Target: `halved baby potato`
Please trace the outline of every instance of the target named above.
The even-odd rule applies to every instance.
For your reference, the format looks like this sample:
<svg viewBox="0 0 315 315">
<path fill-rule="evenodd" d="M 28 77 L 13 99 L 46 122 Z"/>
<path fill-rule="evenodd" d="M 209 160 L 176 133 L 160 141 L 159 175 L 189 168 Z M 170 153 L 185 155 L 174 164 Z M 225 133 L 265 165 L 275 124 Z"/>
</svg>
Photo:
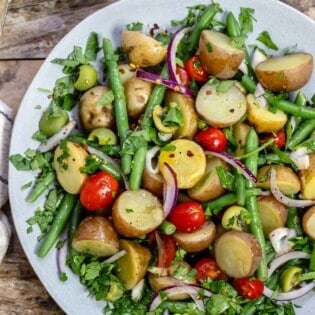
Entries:
<svg viewBox="0 0 315 315">
<path fill-rule="evenodd" d="M 203 30 L 200 37 L 199 46 L 199 54 L 200 60 L 203 66 L 210 75 L 213 75 L 220 79 L 228 79 L 234 77 L 240 65 L 243 60 L 245 55 L 244 51 L 233 46 L 231 38 L 220 32 L 213 30 Z"/>
<path fill-rule="evenodd" d="M 157 197 L 150 192 L 144 189 L 140 189 L 132 191 L 130 190 L 125 191 L 116 198 L 112 208 L 112 219 L 115 227 L 118 233 L 126 237 L 140 237 L 156 229 L 162 222 L 164 218 L 163 206 Z"/>
<path fill-rule="evenodd" d="M 290 92 L 295 91 L 303 87 L 307 83 L 311 76 L 313 68 L 313 58 L 311 54 L 307 53 L 293 53 L 281 56 L 271 57 L 260 63 L 256 66 L 255 71 L 257 77 L 262 86 L 273 92 Z"/>
<path fill-rule="evenodd" d="M 308 199 L 315 199 L 315 155 L 314 153 L 309 155 L 309 167 L 306 169 L 300 170 L 299 174 L 301 182 L 303 198 Z"/>
<path fill-rule="evenodd" d="M 311 239 L 315 240 L 315 206 L 313 206 L 307 210 L 304 214 L 302 220 L 302 225 L 305 232 Z"/>
<path fill-rule="evenodd" d="M 81 221 L 76 230 L 74 236 L 72 243 L 72 247 L 77 251 L 81 253 L 85 253 L 97 256 L 98 257 L 104 257 L 111 256 L 119 251 L 119 242 L 118 235 L 113 226 L 112 222 L 108 219 L 104 217 L 100 216 L 88 216 Z"/>
<path fill-rule="evenodd" d="M 230 87 L 227 91 L 223 92 L 218 91 L 218 85 L 211 85 L 207 83 L 202 86 L 197 95 L 196 102 L 195 101 L 196 110 L 203 119 L 211 125 L 217 127 L 221 128 L 228 127 L 238 122 L 245 115 L 247 108 L 247 103 L 246 96 L 242 92 L 235 84 Z"/>
<path fill-rule="evenodd" d="M 143 33 L 136 31 L 124 30 L 121 34 L 121 41 L 123 50 L 127 53 L 130 62 L 137 67 L 146 67 L 158 65 L 160 63 L 165 59 L 166 55 L 166 47 L 161 44 L 160 42 L 149 36 Z"/>
<path fill-rule="evenodd" d="M 258 133 L 262 133 L 264 132 L 269 133 L 276 132 L 283 128 L 287 121 L 287 115 L 282 110 L 278 109 L 274 112 L 270 111 L 267 107 L 263 107 L 257 102 L 255 98 L 252 94 L 247 94 L 247 103 L 248 107 L 247 118 L 249 123 L 255 126 L 255 128 Z"/>
<path fill-rule="evenodd" d="M 178 139 L 172 141 L 161 149 L 160 155 L 158 161 L 160 171 L 163 175 L 165 171 L 164 167 L 164 163 L 167 163 L 172 169 L 175 173 L 177 178 L 177 185 L 179 189 L 187 189 L 192 187 L 200 180 L 204 173 L 206 168 L 206 157 L 202 148 L 202 147 L 195 142 L 191 140 L 185 139 Z"/>
</svg>

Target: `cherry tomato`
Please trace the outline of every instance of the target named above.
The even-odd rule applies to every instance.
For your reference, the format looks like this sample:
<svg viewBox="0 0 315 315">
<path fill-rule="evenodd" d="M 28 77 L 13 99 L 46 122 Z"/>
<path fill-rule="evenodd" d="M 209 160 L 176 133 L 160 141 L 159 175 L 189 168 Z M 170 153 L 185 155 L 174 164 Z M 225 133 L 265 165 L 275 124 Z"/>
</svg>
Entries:
<svg viewBox="0 0 315 315">
<path fill-rule="evenodd" d="M 106 172 L 101 171 L 90 176 L 83 186 L 80 193 L 80 199 L 81 203 L 87 210 L 92 211 L 103 209 L 110 205 L 114 199 L 119 189 L 119 184 L 117 180 L 113 176 Z"/>
<path fill-rule="evenodd" d="M 187 87 L 189 84 L 189 78 L 187 73 L 185 69 L 185 68 L 182 67 L 177 65 L 176 68 L 176 73 L 178 76 L 182 85 Z"/>
<path fill-rule="evenodd" d="M 201 259 L 196 263 L 194 268 L 196 269 L 197 273 L 197 280 L 200 281 L 210 278 L 214 280 L 227 280 L 228 276 L 224 272 L 220 270 L 215 259 L 211 257 L 205 257 Z"/>
<path fill-rule="evenodd" d="M 284 131 L 283 130 L 279 130 L 276 134 L 266 134 L 262 136 L 262 141 L 260 142 L 264 143 L 272 139 L 274 139 L 274 145 L 279 149 L 280 149 L 284 148 L 286 141 L 286 135 Z M 272 146 L 269 146 L 266 148 L 271 149 L 272 149 Z"/>
<path fill-rule="evenodd" d="M 256 299 L 262 295 L 263 294 L 264 286 L 263 282 L 259 279 L 257 278 L 253 278 L 246 277 L 242 278 L 238 278 L 233 280 L 233 285 L 236 290 L 237 290 L 238 294 L 247 299 Z"/>
<path fill-rule="evenodd" d="M 187 73 L 189 78 L 202 83 L 207 81 L 208 79 L 208 75 L 203 67 L 197 54 L 186 61 L 184 67 Z"/>
<path fill-rule="evenodd" d="M 178 231 L 185 232 L 191 232 L 201 227 L 204 223 L 206 219 L 204 214 L 204 210 L 201 204 L 195 201 L 187 201 L 182 203 L 181 203 L 174 207 L 171 211 L 168 217 L 168 220 L 173 223 Z"/>
<path fill-rule="evenodd" d="M 158 254 L 157 267 L 166 268 L 170 267 L 172 261 L 174 260 L 176 252 L 176 244 L 174 239 L 169 235 L 159 233 L 160 238 L 162 242 L 161 246 L 158 247 Z"/>
<path fill-rule="evenodd" d="M 224 133 L 220 128 L 212 127 L 208 127 L 207 129 L 203 130 L 196 135 L 195 140 L 204 148 L 213 151 L 218 152 L 226 150 L 228 141 Z"/>
</svg>

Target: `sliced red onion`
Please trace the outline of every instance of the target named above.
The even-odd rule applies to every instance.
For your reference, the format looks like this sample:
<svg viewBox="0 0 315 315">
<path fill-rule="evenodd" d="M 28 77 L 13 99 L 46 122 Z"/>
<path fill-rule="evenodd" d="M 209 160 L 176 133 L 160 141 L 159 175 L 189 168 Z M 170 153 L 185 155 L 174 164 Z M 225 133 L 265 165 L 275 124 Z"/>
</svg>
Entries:
<svg viewBox="0 0 315 315">
<path fill-rule="evenodd" d="M 258 64 L 266 60 L 267 58 L 267 56 L 258 48 L 257 47 L 254 51 L 253 56 L 252 54 L 251 65 L 254 70 Z"/>
<path fill-rule="evenodd" d="M 154 74 L 140 69 L 138 70 L 137 71 L 136 76 L 144 80 L 155 83 L 156 84 L 161 84 L 170 89 L 188 96 L 190 97 L 194 97 L 194 92 L 190 89 L 189 88 L 179 84 L 175 81 L 161 77 L 160 75 Z"/>
<path fill-rule="evenodd" d="M 43 153 L 51 150 L 59 144 L 61 140 L 63 140 L 67 138 L 75 127 L 76 123 L 76 121 L 74 120 L 70 120 L 65 126 L 58 131 L 58 132 L 48 139 L 46 143 L 41 144 L 37 150 Z"/>
<path fill-rule="evenodd" d="M 239 69 L 243 74 L 248 75 L 248 69 L 245 59 L 243 59 L 239 67 Z"/>
<path fill-rule="evenodd" d="M 301 147 L 293 151 L 289 154 L 291 160 L 292 160 L 299 170 L 309 168 L 309 166 L 310 162 L 308 149 L 305 147 Z"/>
<path fill-rule="evenodd" d="M 177 82 L 177 84 L 181 84 L 181 80 L 180 79 L 176 73 L 176 56 L 177 48 L 180 42 L 190 28 L 186 26 L 186 28 L 179 29 L 172 37 L 167 49 L 167 62 L 169 74 L 171 80 Z"/>
<path fill-rule="evenodd" d="M 145 280 L 143 279 L 139 281 L 136 286 L 132 289 L 131 294 L 132 299 L 135 301 L 139 301 L 141 299 L 144 288 L 145 282 Z"/>
<path fill-rule="evenodd" d="M 153 164 L 153 160 L 156 156 L 159 151 L 160 151 L 160 147 L 158 146 L 154 146 L 149 150 L 147 151 L 146 158 L 146 168 L 149 172 L 153 174 L 157 174 L 160 172 L 159 169 L 158 165 L 157 163 L 154 167 Z"/>
<path fill-rule="evenodd" d="M 289 252 L 292 248 L 292 242 L 290 242 L 290 239 L 297 236 L 297 233 L 295 229 L 290 229 L 285 227 L 281 227 L 274 230 L 269 234 L 269 238 L 273 247 L 277 254 L 283 254 Z"/>
<path fill-rule="evenodd" d="M 163 208 L 165 217 L 167 217 L 171 210 L 176 204 L 178 196 L 179 191 L 177 183 L 177 178 L 176 174 L 169 164 L 164 162 L 163 166 L 163 170 L 162 172 L 164 180 L 163 191 Z"/>
<path fill-rule="evenodd" d="M 276 170 L 275 168 L 271 168 L 270 175 L 270 189 L 274 197 L 280 202 L 285 205 L 292 207 L 304 208 L 315 204 L 315 200 L 307 200 L 293 199 L 286 196 L 281 192 L 277 184 L 276 177 Z"/>
<path fill-rule="evenodd" d="M 98 156 L 104 160 L 116 166 L 116 168 L 120 171 L 120 175 L 122 176 L 124 183 L 125 189 L 129 190 L 129 182 L 127 178 L 123 172 L 122 172 L 120 167 L 118 163 L 111 157 L 103 152 L 96 149 L 90 146 L 87 146 L 87 151 L 91 154 L 97 155 Z"/>
<path fill-rule="evenodd" d="M 199 292 L 202 291 L 203 294 L 207 296 L 211 296 L 213 294 L 209 291 L 204 289 L 197 286 L 191 285 L 181 285 L 179 286 L 175 286 L 167 288 L 161 291 L 154 296 L 150 304 L 149 310 L 154 311 L 163 301 L 163 300 L 160 293 L 164 293 L 162 295 L 166 295 L 167 297 L 171 297 L 176 295 L 186 293 L 184 294 L 189 294 L 196 304 L 197 308 L 203 311 L 205 310 L 203 302 Z"/>
<path fill-rule="evenodd" d="M 270 289 L 265 286 L 264 289 L 263 294 L 267 297 L 274 299 L 272 300 L 283 301 L 287 301 L 296 299 L 300 297 L 301 297 L 309 292 L 315 287 L 315 283 L 314 282 L 310 282 L 310 283 L 304 285 L 300 288 L 289 292 L 281 293 L 276 292 Z"/>
<path fill-rule="evenodd" d="M 304 285 L 300 288 L 289 292 L 281 293 L 276 292 L 272 290 L 265 286 L 263 294 L 268 297 L 278 301 L 287 301 L 299 298 L 312 290 L 315 286 L 315 282 L 313 281 Z M 300 251 L 293 251 L 276 257 L 270 264 L 268 270 L 268 276 L 270 277 L 276 269 L 287 262 L 294 259 L 310 259 L 310 254 Z"/>
<path fill-rule="evenodd" d="M 67 240 L 61 240 L 62 243 L 63 241 L 63 246 L 59 248 L 58 247 L 56 253 L 56 257 L 57 269 L 59 278 L 61 278 L 62 275 L 65 271 L 67 257 L 68 249 L 68 244 Z"/>
<path fill-rule="evenodd" d="M 103 261 L 105 263 L 112 263 L 116 261 L 120 258 L 126 255 L 127 251 L 126 253 L 126 250 L 120 250 L 120 251 L 113 255 Z"/>
<path fill-rule="evenodd" d="M 240 171 L 246 178 L 252 182 L 256 183 L 257 182 L 257 178 L 256 177 L 241 161 L 230 155 L 224 151 L 218 152 L 208 150 L 204 152 L 207 155 L 211 155 L 220 158 L 226 162 Z"/>
<path fill-rule="evenodd" d="M 268 276 L 270 277 L 277 268 L 289 261 L 295 259 L 310 259 L 310 254 L 300 251 L 292 251 L 276 257 L 269 265 L 268 272 Z"/>
</svg>

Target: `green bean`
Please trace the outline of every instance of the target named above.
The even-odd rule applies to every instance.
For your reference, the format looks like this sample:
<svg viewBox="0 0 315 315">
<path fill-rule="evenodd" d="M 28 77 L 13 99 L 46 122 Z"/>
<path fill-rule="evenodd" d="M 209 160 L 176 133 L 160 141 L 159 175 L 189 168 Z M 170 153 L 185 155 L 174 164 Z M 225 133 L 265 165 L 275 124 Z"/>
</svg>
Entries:
<svg viewBox="0 0 315 315">
<path fill-rule="evenodd" d="M 228 193 L 219 197 L 204 204 L 205 210 L 206 208 L 206 215 L 217 214 L 226 206 L 234 204 L 237 200 L 236 194 L 234 193 Z"/>
<path fill-rule="evenodd" d="M 246 197 L 245 204 L 246 209 L 251 213 L 251 221 L 249 226 L 251 232 L 257 239 L 260 244 L 262 251 L 262 259 L 257 270 L 258 277 L 262 280 L 266 280 L 268 277 L 265 249 L 265 240 L 260 217 L 257 200 L 257 198 L 254 194 Z M 257 149 L 259 141 L 257 134 L 253 128 L 251 128 L 246 139 L 245 152 L 251 152 Z M 258 160 L 258 152 L 257 154 L 248 156 L 245 160 L 245 166 L 255 174 L 257 174 Z M 248 180 L 246 180 L 246 189 L 254 188 L 255 184 Z"/>
<path fill-rule="evenodd" d="M 311 134 L 315 128 L 315 119 L 310 119 L 303 122 L 292 136 L 290 140 L 288 141 L 287 146 L 288 148 L 292 150 L 295 148 Z"/>
<path fill-rule="evenodd" d="M 164 220 L 159 227 L 159 231 L 160 231 L 165 234 L 169 235 L 173 234 L 176 230 L 176 226 L 172 223 L 166 220 Z"/>
<path fill-rule="evenodd" d="M 315 271 L 315 241 L 313 241 L 313 247 L 310 260 L 309 267 L 310 271 Z"/>
<path fill-rule="evenodd" d="M 75 232 L 80 221 L 81 215 L 83 208 L 79 200 L 78 199 L 71 214 L 69 222 L 68 235 L 68 248 L 67 259 L 67 263 L 75 273 L 79 274 L 79 270 L 77 268 L 78 265 L 73 261 L 74 256 L 77 252 L 73 249 L 72 244 L 72 242 Z"/>
<path fill-rule="evenodd" d="M 243 175 L 239 173 L 237 173 L 235 178 L 236 190 L 236 195 L 237 201 L 236 201 L 240 206 L 244 206 L 245 202 L 245 190 L 246 192 L 245 185 L 245 179 Z"/>
<path fill-rule="evenodd" d="M 248 92 L 253 93 L 254 93 L 256 89 L 256 85 L 257 85 L 255 81 L 249 76 L 247 75 L 243 75 L 241 79 L 241 84 Z"/>
<path fill-rule="evenodd" d="M 26 200 L 29 203 L 31 203 L 37 200 L 45 191 L 51 184 L 53 184 L 56 178 L 56 177 L 55 173 L 51 171 L 52 172 L 48 172 L 44 177 L 39 179 L 35 184 L 32 190 Z"/>
<path fill-rule="evenodd" d="M 304 106 L 298 106 L 295 104 L 287 100 L 283 99 L 279 99 L 269 93 L 265 93 L 264 95 L 268 103 L 269 104 L 274 107 L 282 110 L 286 113 L 293 115 L 297 117 L 300 117 L 308 119 L 315 119 L 315 110 L 311 108 Z"/>
<path fill-rule="evenodd" d="M 303 234 L 303 230 L 301 226 L 300 217 L 299 217 L 297 208 L 293 207 L 288 207 L 288 212 L 287 216 L 286 225 L 288 228 L 294 228 L 299 236 Z"/>
<path fill-rule="evenodd" d="M 216 14 L 222 11 L 221 7 L 219 4 L 215 3 L 211 5 L 207 7 L 207 8 L 203 13 L 194 27 L 188 38 L 185 43 L 185 54 L 188 56 L 192 55 L 193 53 L 197 48 L 200 37 L 201 32 L 205 29 L 209 27 L 210 24 L 213 20 Z"/>
<path fill-rule="evenodd" d="M 304 93 L 300 91 L 299 91 L 296 96 L 294 102 L 297 106 L 305 106 L 307 102 L 307 99 Z"/>
<path fill-rule="evenodd" d="M 228 12 L 226 20 L 227 32 L 230 37 L 236 37 L 241 35 L 241 29 L 239 24 L 237 20 L 233 14 L 232 12 Z"/>
<path fill-rule="evenodd" d="M 110 83 L 114 96 L 114 105 L 116 124 L 121 146 L 123 146 L 128 134 L 129 128 L 128 116 L 127 112 L 125 95 L 123 86 L 119 72 L 118 67 L 112 45 L 111 41 L 107 38 L 103 38 L 103 44 L 104 60 L 108 70 L 108 74 Z M 124 174 L 129 174 L 131 167 L 131 161 L 132 159 L 130 154 L 122 154 L 121 159 L 121 167 Z"/>
<path fill-rule="evenodd" d="M 123 179 L 122 180 L 122 175 L 120 169 L 118 169 L 115 165 L 108 162 L 104 161 L 99 167 L 100 170 L 105 171 L 109 173 L 119 181 L 121 182 Z"/>
<path fill-rule="evenodd" d="M 78 196 L 67 193 L 64 197 L 58 209 L 55 217 L 48 231 L 43 240 L 37 252 L 38 257 L 42 258 L 46 256 L 49 251 L 55 243 L 61 234 L 73 209 Z"/>
<path fill-rule="evenodd" d="M 166 87 L 162 85 L 155 85 L 155 86 L 151 94 L 143 116 L 141 123 L 141 128 L 146 131 L 152 124 L 152 113 L 155 106 L 161 104 L 163 100 L 166 91 Z M 134 157 L 130 177 L 130 189 L 135 190 L 139 189 L 141 181 L 143 171 L 145 164 L 145 160 L 147 149 L 146 147 L 142 147 L 137 150 Z M 168 77 L 168 70 L 165 64 L 161 72 L 161 77 Z"/>
</svg>

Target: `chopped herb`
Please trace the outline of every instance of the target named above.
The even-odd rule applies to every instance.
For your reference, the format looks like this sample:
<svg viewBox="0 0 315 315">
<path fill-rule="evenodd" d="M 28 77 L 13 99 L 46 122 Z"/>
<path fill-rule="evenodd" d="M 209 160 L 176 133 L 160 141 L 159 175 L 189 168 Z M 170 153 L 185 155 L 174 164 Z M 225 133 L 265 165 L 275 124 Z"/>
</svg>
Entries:
<svg viewBox="0 0 315 315">
<path fill-rule="evenodd" d="M 267 31 L 264 31 L 258 36 L 257 40 L 263 43 L 269 48 L 274 50 L 278 50 L 278 47 L 272 40 L 269 33 Z"/>
<path fill-rule="evenodd" d="M 129 24 L 126 26 L 127 30 L 132 31 L 142 31 L 143 29 L 143 23 L 139 22 L 134 22 L 130 24 Z"/>
<path fill-rule="evenodd" d="M 84 55 L 85 56 L 87 61 L 95 61 L 97 56 L 97 54 L 100 48 L 99 49 L 98 37 L 97 33 L 93 32 L 92 32 L 89 37 L 87 41 L 87 42 Z"/>
<path fill-rule="evenodd" d="M 127 213 L 131 213 L 135 211 L 134 210 L 130 208 L 126 208 L 125 210 Z"/>
<path fill-rule="evenodd" d="M 96 105 L 101 106 L 105 106 L 111 104 L 114 100 L 114 94 L 112 90 L 109 90 L 104 93 L 103 93 L 99 99 L 96 103 Z"/>
<path fill-rule="evenodd" d="M 176 150 L 176 146 L 172 144 L 169 144 L 165 145 L 162 149 L 161 147 L 161 151 L 166 151 L 171 152 Z"/>
<path fill-rule="evenodd" d="M 218 84 L 216 88 L 216 92 L 221 93 L 225 93 L 237 82 L 234 80 L 224 80 L 222 81 Z"/>
</svg>

